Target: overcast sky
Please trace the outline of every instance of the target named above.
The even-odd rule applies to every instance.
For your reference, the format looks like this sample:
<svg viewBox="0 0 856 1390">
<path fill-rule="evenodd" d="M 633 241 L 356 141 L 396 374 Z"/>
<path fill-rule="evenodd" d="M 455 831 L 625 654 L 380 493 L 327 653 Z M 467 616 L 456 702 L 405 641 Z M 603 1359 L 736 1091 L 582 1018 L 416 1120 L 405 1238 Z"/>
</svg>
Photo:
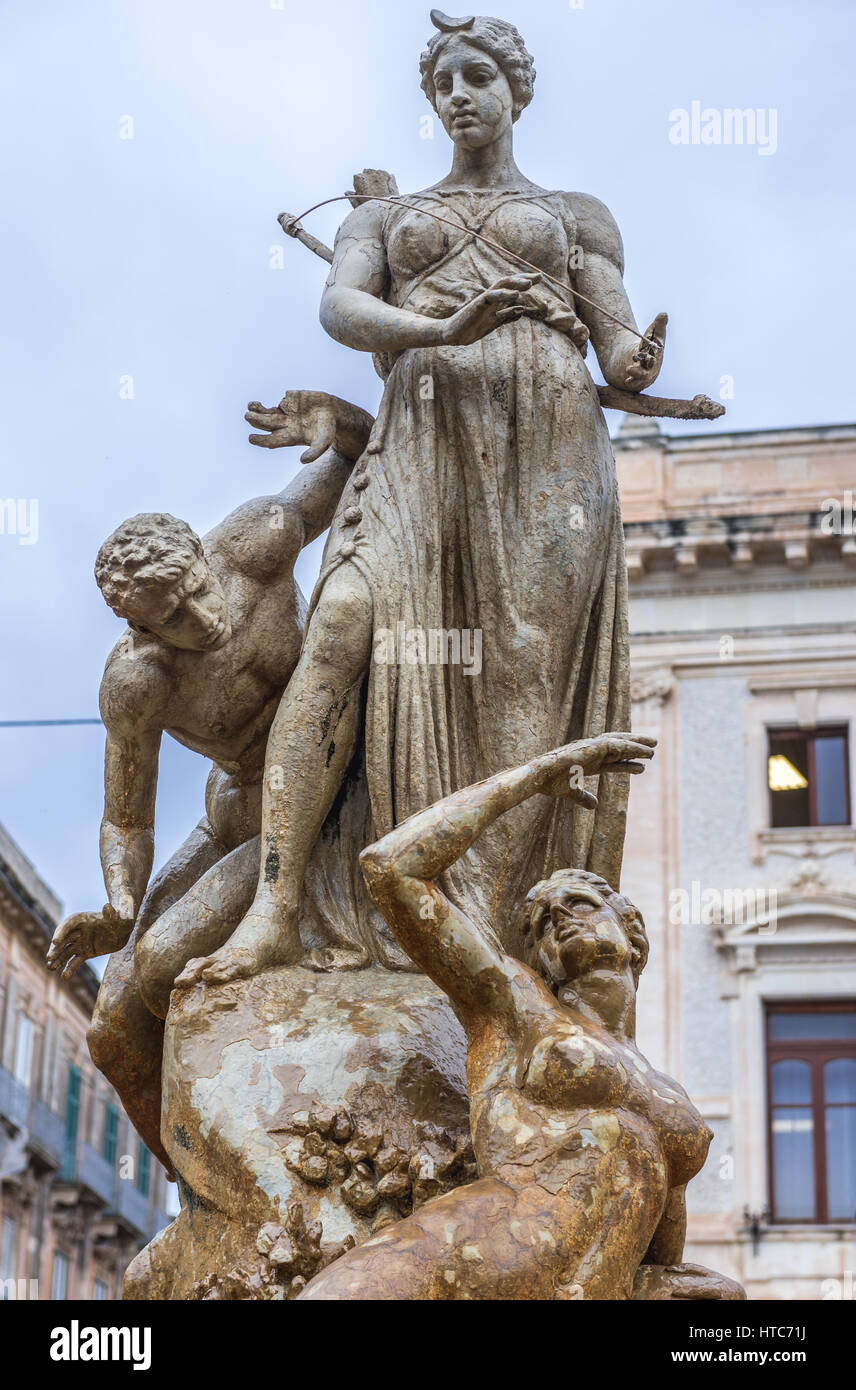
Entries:
<svg viewBox="0 0 856 1390">
<path fill-rule="evenodd" d="M 369 165 L 394 171 L 403 193 L 429 186 L 446 173 L 451 150 L 438 122 L 425 139 L 428 106 L 419 86 L 418 57 L 432 31 L 427 5 L 410 0 L 136 0 L 3 0 L 0 53 L 3 333 L 0 498 L 38 501 L 38 539 L 0 534 L 0 719 L 94 717 L 103 662 L 122 628 L 101 600 L 91 572 L 98 545 L 123 518 L 142 510 L 172 511 L 202 532 L 248 496 L 280 488 L 297 469 L 297 451 L 253 450 L 242 415 L 250 398 L 273 403 L 290 387 L 326 389 L 374 410 L 381 391 L 369 358 L 331 342 L 317 321 L 324 266 L 295 242 L 284 243 L 274 219 L 349 188 L 353 172 Z M 672 316 L 662 394 L 718 394 L 723 377 L 734 379 L 724 428 L 761 428 L 854 420 L 854 16 L 853 0 L 583 0 L 504 0 L 498 14 L 518 25 L 537 64 L 535 99 L 516 127 L 517 163 L 538 184 L 595 194 L 609 205 L 624 235 L 629 294 L 642 327 L 662 308 Z M 103 730 L 83 728 L 0 730 L 0 818 L 70 910 L 99 907 L 105 899 L 98 860 Z M 157 862 L 162 862 L 200 816 L 206 764 L 167 739 L 162 753 Z M 675 111 L 700 108 L 761 110 L 764 146 L 674 144 Z M 313 214 L 307 225 L 329 243 L 347 204 Z M 321 551 L 318 543 L 300 561 L 300 582 L 310 591 Z"/>
</svg>

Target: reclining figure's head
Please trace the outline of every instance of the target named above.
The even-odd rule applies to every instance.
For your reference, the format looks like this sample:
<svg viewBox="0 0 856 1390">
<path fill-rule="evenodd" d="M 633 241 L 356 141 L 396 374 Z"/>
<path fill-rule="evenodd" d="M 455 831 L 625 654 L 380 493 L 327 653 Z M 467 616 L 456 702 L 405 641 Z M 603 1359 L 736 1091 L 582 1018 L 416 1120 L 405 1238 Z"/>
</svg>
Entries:
<svg viewBox="0 0 856 1390">
<path fill-rule="evenodd" d="M 588 871 L 567 869 L 558 871 L 532 888 L 526 898 L 521 920 L 525 961 L 542 976 L 554 991 L 594 971 L 621 974 L 629 970 L 635 990 L 648 956 L 648 942 L 643 919 L 631 902 L 609 886 L 604 879 Z"/>
<path fill-rule="evenodd" d="M 221 647 L 232 634 L 226 597 L 206 558 L 201 541 L 186 523 L 168 514 L 139 514 L 122 523 L 101 546 L 95 564 L 96 580 L 108 605 L 136 631 L 152 634 L 171 646 L 187 650 L 208 650 Z"/>
</svg>

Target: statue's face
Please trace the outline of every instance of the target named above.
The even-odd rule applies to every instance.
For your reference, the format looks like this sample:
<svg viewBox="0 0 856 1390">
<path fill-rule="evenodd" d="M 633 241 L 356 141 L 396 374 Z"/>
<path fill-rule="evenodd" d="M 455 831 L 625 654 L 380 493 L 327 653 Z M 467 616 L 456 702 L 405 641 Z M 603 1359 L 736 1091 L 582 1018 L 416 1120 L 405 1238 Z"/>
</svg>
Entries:
<svg viewBox="0 0 856 1390">
<path fill-rule="evenodd" d="M 537 930 L 538 962 L 543 974 L 556 984 L 572 981 L 593 971 L 608 971 L 620 974 L 629 969 L 632 958 L 632 945 L 620 918 L 593 886 L 583 881 L 564 880 L 551 887 L 547 887 L 541 900 L 547 909 Z"/>
<path fill-rule="evenodd" d="M 444 47 L 433 72 L 437 110 L 445 130 L 456 144 L 468 148 L 478 148 L 494 143 L 504 131 L 511 126 L 513 101 L 510 85 L 502 71 L 490 56 L 459 37 L 452 37 Z"/>
<path fill-rule="evenodd" d="M 199 651 L 219 649 L 228 641 L 231 635 L 231 626 L 227 602 L 218 580 L 204 558 L 197 558 L 173 584 L 137 594 L 133 610 L 128 615 L 132 622 L 170 645 L 181 649 Z"/>
</svg>

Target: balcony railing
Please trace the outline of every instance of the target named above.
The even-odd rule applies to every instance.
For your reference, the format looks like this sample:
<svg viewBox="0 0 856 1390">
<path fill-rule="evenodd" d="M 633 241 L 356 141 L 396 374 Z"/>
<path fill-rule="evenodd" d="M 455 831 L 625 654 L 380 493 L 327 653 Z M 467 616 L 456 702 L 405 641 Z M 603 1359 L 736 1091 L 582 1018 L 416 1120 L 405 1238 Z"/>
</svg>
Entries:
<svg viewBox="0 0 856 1390">
<path fill-rule="evenodd" d="M 84 1140 L 79 1147 L 76 1179 L 107 1204 L 112 1204 L 117 1177 L 115 1167 Z"/>
<path fill-rule="evenodd" d="M 29 1123 L 29 1143 L 44 1159 L 58 1167 L 61 1163 L 65 1140 L 65 1126 L 62 1117 L 58 1115 L 43 1101 L 35 1099 L 30 1110 Z"/>
<path fill-rule="evenodd" d="M 68 1142 L 64 1119 L 39 1098 L 31 1096 L 27 1088 L 6 1069 L 0 1066 L 0 1113 L 18 1129 L 26 1132 L 26 1142 L 42 1159 L 58 1169 L 60 1181 L 80 1184 L 100 1200 L 108 1210 L 117 1214 L 134 1233 L 149 1240 L 174 1219 L 157 1207 L 150 1207 L 149 1197 L 141 1192 L 131 1180 L 121 1179 L 115 1166 L 84 1140 Z"/>
<path fill-rule="evenodd" d="M 0 1113 L 13 1123 L 19 1130 L 26 1126 L 30 1100 L 28 1088 L 20 1082 L 6 1068 L 0 1067 Z"/>
<path fill-rule="evenodd" d="M 149 1198 L 139 1191 L 131 1180 L 119 1180 L 116 1207 L 117 1212 L 134 1230 L 147 1237 L 154 1233 L 149 1215 Z"/>
<path fill-rule="evenodd" d="M 65 1144 L 65 1126 L 62 1117 L 56 1114 L 44 1101 L 30 1094 L 28 1088 L 15 1078 L 7 1069 L 0 1067 L 0 1115 L 4 1116 L 20 1130 L 25 1131 L 28 1146 L 54 1167 L 61 1166 Z"/>
</svg>

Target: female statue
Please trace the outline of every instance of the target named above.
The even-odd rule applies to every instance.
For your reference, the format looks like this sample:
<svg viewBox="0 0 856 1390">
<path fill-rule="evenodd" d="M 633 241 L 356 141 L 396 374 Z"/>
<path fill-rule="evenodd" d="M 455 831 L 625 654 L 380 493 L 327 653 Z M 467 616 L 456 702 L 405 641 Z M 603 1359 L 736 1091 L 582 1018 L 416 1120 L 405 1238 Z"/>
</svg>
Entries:
<svg viewBox="0 0 856 1390">
<path fill-rule="evenodd" d="M 702 1167 L 712 1135 L 681 1086 L 652 1067 L 635 1046 L 635 990 L 648 953 L 645 929 L 637 910 L 601 878 L 585 871 L 561 870 L 530 890 L 522 910 L 527 965 L 496 948 L 443 894 L 436 880 L 499 819 L 530 799 L 574 797 L 587 805 L 591 794 L 569 785 L 569 770 L 641 772 L 656 740 L 613 733 L 567 746 L 449 796 L 395 829 L 360 856 L 371 894 L 412 961 L 447 992 L 468 1034 L 467 1084 L 478 1179 L 434 1200 L 338 1259 L 308 1284 L 303 1299 L 617 1299 L 663 1297 L 741 1298 L 740 1286 L 696 1267 L 681 1266 L 685 1229 L 685 1185 Z M 635 1293 L 633 1284 L 643 1260 L 656 1276 Z"/>
<path fill-rule="evenodd" d="M 221 982 L 297 960 L 316 941 L 310 964 L 342 969 L 373 961 L 412 968 L 366 899 L 357 867 L 358 850 L 433 801 L 543 749 L 628 726 L 629 717 L 626 579 L 615 467 L 606 425 L 584 356 L 590 338 L 608 384 L 638 392 L 655 380 L 661 366 L 666 320 L 661 314 L 641 339 L 623 287 L 621 237 L 606 207 L 588 195 L 544 190 L 525 177 L 513 160 L 512 127 L 533 96 L 534 66 L 515 27 L 492 18 L 452 21 L 434 11 L 435 34 L 421 60 L 422 84 L 455 148 L 450 173 L 432 189 L 390 202 L 372 198 L 356 209 L 341 226 L 321 307 L 321 324 L 341 344 L 376 355 L 388 375 L 369 447 L 348 484 L 330 533 L 301 657 L 270 733 L 264 796 L 261 875 L 254 903 L 231 938 L 213 957 L 191 963 L 178 983 Z M 586 868 L 618 888 L 628 779 L 617 775 L 595 809 L 531 798 L 480 837 L 465 863 L 450 868 L 443 886 L 488 936 L 506 921 L 523 885 L 568 865 Z M 326 926 L 316 932 L 299 919 L 303 880 Z M 456 653 L 478 648 L 482 662 L 455 661 Z"/>
</svg>

